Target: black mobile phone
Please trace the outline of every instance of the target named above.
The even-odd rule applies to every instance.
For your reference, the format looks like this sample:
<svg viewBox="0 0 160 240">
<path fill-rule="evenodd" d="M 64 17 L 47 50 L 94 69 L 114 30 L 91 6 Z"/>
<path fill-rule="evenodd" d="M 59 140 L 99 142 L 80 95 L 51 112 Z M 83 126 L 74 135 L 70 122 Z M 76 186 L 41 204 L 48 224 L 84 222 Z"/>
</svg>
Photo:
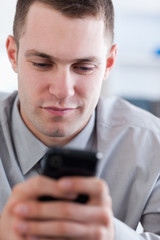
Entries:
<svg viewBox="0 0 160 240">
<path fill-rule="evenodd" d="M 102 155 L 101 154 L 96 152 L 86 151 L 74 149 L 61 148 L 57 147 L 52 147 L 54 148 L 49 149 L 44 158 L 42 174 L 49 177 L 56 179 L 58 179 L 65 176 L 83 176 L 88 177 L 95 176 L 97 167 L 98 160 L 100 160 Z M 81 203 L 85 203 L 89 200 L 87 195 L 82 193 L 73 201 Z M 43 196 L 39 198 L 41 201 L 62 200 L 64 199 L 59 199 L 48 196 Z"/>
</svg>

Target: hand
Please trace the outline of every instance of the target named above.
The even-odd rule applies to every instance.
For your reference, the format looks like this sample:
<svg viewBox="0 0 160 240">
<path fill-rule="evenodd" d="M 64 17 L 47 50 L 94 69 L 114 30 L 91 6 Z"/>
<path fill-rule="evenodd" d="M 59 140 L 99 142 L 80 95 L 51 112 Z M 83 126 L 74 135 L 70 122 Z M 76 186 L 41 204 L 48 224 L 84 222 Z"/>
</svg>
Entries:
<svg viewBox="0 0 160 240">
<path fill-rule="evenodd" d="M 12 202 L 8 208 L 11 212 L 12 218 L 11 228 L 15 236 L 19 237 L 14 239 L 19 240 L 23 239 L 27 240 L 32 239 L 46 239 L 52 239 L 95 240 L 114 240 L 114 229 L 112 217 L 111 200 L 106 184 L 103 180 L 92 178 L 83 178 L 79 177 L 69 178 L 65 178 L 58 181 L 55 181 L 48 178 L 38 177 L 37 178 L 31 179 L 22 184 L 18 185 L 13 191 Z M 64 201 L 42 202 L 37 201 L 38 196 L 49 195 L 70 199 L 74 199 L 80 193 L 89 194 L 89 200 L 87 204 L 78 204 L 71 201 Z M 12 238 L 3 238 L 6 240 L 14 240 L 13 236 Z M 14 204 L 12 203 L 14 198 Z M 12 210 L 10 209 L 12 204 Z"/>
</svg>

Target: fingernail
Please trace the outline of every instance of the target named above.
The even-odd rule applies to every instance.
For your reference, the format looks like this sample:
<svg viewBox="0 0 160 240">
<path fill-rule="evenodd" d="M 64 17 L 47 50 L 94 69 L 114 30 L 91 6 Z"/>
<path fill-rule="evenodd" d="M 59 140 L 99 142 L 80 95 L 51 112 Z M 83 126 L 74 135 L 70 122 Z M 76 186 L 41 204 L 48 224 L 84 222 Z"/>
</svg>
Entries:
<svg viewBox="0 0 160 240">
<path fill-rule="evenodd" d="M 29 211 L 29 209 L 27 205 L 24 204 L 20 204 L 16 206 L 14 210 L 15 212 L 16 213 L 22 215 L 27 215 Z"/>
<path fill-rule="evenodd" d="M 68 197 L 66 198 L 73 200 L 71 199 L 76 199 L 77 198 L 77 194 L 75 193 L 70 193 L 69 194 L 68 193 L 66 197 Z"/>
<path fill-rule="evenodd" d="M 67 189 L 65 188 L 69 189 L 72 185 L 72 181 L 67 179 L 64 179 L 59 181 L 59 186 L 63 189 Z"/>
<path fill-rule="evenodd" d="M 28 228 L 28 225 L 26 223 L 22 222 L 17 224 L 17 228 L 22 232 L 24 233 L 27 232 Z"/>
<path fill-rule="evenodd" d="M 27 240 L 38 240 L 38 238 L 36 237 L 29 237 L 29 239 Z"/>
</svg>

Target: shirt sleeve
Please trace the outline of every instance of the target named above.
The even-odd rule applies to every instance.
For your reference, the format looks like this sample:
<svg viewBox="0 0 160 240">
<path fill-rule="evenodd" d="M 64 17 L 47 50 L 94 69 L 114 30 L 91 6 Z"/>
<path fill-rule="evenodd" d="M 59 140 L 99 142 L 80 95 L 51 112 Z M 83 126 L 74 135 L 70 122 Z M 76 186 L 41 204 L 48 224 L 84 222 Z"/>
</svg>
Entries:
<svg viewBox="0 0 160 240">
<path fill-rule="evenodd" d="M 144 232 L 140 234 L 122 222 L 115 218 L 114 217 L 115 231 L 115 240 L 160 240 L 160 236 L 150 232 Z"/>
<path fill-rule="evenodd" d="M 144 230 L 144 232 L 152 232 L 160 236 L 160 176 L 158 180 L 159 181 L 157 181 L 153 190 L 150 196 L 143 212 L 143 215 L 141 219 L 141 222 L 143 226 Z M 159 240 L 160 238 L 160 237 L 158 238 Z M 155 239 L 157 239 L 156 237 Z"/>
<path fill-rule="evenodd" d="M 156 182 L 144 209 L 143 214 L 140 220 L 143 227 L 143 233 L 139 233 L 134 230 L 131 228 L 126 224 L 115 218 L 114 217 L 115 231 L 115 240 L 160 240 L 160 176 L 157 182 Z"/>
</svg>

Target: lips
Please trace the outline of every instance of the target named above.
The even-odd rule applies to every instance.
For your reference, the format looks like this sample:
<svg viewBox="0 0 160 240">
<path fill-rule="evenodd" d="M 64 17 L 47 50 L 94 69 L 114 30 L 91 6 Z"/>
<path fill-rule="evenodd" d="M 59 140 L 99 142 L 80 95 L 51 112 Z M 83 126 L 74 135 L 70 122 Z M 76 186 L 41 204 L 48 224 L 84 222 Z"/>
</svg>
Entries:
<svg viewBox="0 0 160 240">
<path fill-rule="evenodd" d="M 56 116 L 63 116 L 72 112 L 77 108 L 64 108 L 50 107 L 45 107 L 42 109 L 44 109 L 49 113 Z"/>
</svg>

